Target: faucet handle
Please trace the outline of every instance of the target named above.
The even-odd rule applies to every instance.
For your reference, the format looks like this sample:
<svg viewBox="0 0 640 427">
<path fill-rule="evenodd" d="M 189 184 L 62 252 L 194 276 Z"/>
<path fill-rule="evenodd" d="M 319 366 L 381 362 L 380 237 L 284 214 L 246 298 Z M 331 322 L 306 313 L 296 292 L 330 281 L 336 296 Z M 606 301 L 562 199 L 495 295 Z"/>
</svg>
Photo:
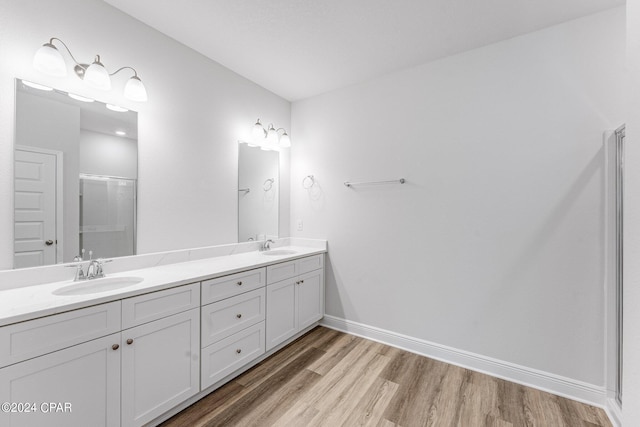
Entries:
<svg viewBox="0 0 640 427">
<path fill-rule="evenodd" d="M 105 260 L 101 258 L 94 260 L 94 262 L 96 265 L 95 273 L 95 277 L 105 277 L 105 275 L 103 269 L 103 264 L 108 263 L 113 261 L 114 260 L 110 259 Z"/>
<path fill-rule="evenodd" d="M 83 267 L 81 263 L 76 263 L 78 264 L 71 264 L 65 265 L 65 267 L 70 268 L 76 268 L 76 272 L 74 277 L 74 281 L 84 280 L 86 278 L 82 267 Z"/>
</svg>

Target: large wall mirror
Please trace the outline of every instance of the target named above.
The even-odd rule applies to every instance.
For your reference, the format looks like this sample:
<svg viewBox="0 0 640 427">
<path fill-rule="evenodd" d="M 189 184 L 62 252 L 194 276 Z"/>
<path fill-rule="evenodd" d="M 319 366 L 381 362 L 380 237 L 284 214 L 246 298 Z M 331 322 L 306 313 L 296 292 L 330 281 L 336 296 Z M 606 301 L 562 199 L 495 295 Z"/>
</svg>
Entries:
<svg viewBox="0 0 640 427">
<path fill-rule="evenodd" d="M 30 267 L 71 261 L 84 250 L 87 259 L 90 250 L 94 258 L 108 258 L 136 254 L 136 202 L 138 151 L 137 146 L 137 113 L 117 107 L 16 79 L 16 107 L 14 185 L 14 268 Z"/>
<path fill-rule="evenodd" d="M 257 240 L 274 239 L 278 237 L 279 212 L 279 151 L 265 151 L 245 143 L 239 143 L 238 188 L 238 241 L 243 242 Z"/>
</svg>

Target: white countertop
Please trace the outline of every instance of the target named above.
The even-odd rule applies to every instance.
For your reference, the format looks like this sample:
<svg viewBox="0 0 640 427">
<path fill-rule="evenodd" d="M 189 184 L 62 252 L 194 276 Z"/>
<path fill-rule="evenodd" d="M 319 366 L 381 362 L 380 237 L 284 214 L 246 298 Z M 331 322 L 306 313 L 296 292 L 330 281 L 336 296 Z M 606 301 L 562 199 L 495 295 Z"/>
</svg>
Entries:
<svg viewBox="0 0 640 427">
<path fill-rule="evenodd" d="M 296 253 L 269 256 L 257 251 L 217 257 L 109 274 L 109 263 L 104 268 L 107 277 L 139 277 L 145 279 L 141 282 L 125 288 L 84 295 L 54 295 L 53 292 L 60 288 L 75 283 L 71 280 L 47 283 L 0 291 L 0 326 L 112 301 L 221 276 L 227 275 L 268 265 L 326 252 L 324 248 L 300 246 L 277 247 L 277 250 L 292 250 Z"/>
</svg>

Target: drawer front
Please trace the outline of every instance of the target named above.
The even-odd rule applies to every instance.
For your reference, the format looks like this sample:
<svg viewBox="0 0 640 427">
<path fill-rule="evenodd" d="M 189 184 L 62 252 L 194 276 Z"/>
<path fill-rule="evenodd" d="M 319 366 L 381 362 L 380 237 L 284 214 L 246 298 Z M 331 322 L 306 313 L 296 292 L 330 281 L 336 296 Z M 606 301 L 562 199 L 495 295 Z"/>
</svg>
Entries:
<svg viewBox="0 0 640 427">
<path fill-rule="evenodd" d="M 265 287 L 255 290 L 202 307 L 201 320 L 202 318 L 202 329 L 201 346 L 205 347 L 242 330 L 265 319 L 266 295 Z"/>
<path fill-rule="evenodd" d="M 297 276 L 299 273 L 299 268 L 298 259 L 293 261 L 285 262 L 273 265 L 267 266 L 267 283 L 270 284 L 274 283 Z"/>
<path fill-rule="evenodd" d="M 306 258 L 298 259 L 299 265 L 299 269 L 298 274 L 304 274 L 316 270 L 320 269 L 324 267 L 324 254 L 312 256 Z"/>
<path fill-rule="evenodd" d="M 119 332 L 121 328 L 121 301 L 116 301 L 100 305 L 54 315 L 6 326 L 0 328 L 0 367 L 5 366 L 88 341 L 100 337 Z"/>
<path fill-rule="evenodd" d="M 186 285 L 134 297 L 122 300 L 122 328 L 126 329 L 175 314 L 189 310 L 200 306 L 200 283 L 193 283 L 195 284 Z"/>
<path fill-rule="evenodd" d="M 247 292 L 265 286 L 265 279 L 266 272 L 265 268 L 261 268 L 209 280 L 202 282 L 202 303 L 203 305 L 215 302 Z"/>
<path fill-rule="evenodd" d="M 265 353 L 265 334 L 264 321 L 203 349 L 201 355 L 202 368 L 201 377 L 201 389 L 203 390 L 219 381 L 225 377 L 261 355 Z"/>
</svg>

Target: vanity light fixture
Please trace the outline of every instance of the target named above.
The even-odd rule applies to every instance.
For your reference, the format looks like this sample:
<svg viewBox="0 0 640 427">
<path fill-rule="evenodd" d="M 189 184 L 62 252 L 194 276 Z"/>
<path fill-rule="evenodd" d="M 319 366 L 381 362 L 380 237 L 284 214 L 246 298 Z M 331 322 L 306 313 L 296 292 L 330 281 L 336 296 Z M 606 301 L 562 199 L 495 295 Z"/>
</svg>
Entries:
<svg viewBox="0 0 640 427">
<path fill-rule="evenodd" d="M 124 131 L 118 130 L 114 132 L 119 136 L 126 136 L 126 132 Z"/>
<path fill-rule="evenodd" d="M 275 150 L 279 148 L 289 148 L 291 144 L 290 138 L 285 129 L 281 128 L 276 129 L 273 124 L 269 124 L 268 129 L 265 130 L 259 119 L 254 125 L 252 131 L 252 143 L 248 144 L 251 146 L 258 146 L 264 150 Z M 282 130 L 282 134 L 278 133 Z"/>
<path fill-rule="evenodd" d="M 50 75 L 58 77 L 64 77 L 67 73 L 67 69 L 65 61 L 62 55 L 58 49 L 53 43 L 56 41 L 62 44 L 75 64 L 74 69 L 75 74 L 89 85 L 94 88 L 107 91 L 111 89 L 111 76 L 112 76 L 126 69 L 133 71 L 134 75 L 130 77 L 125 86 L 124 91 L 124 97 L 132 101 L 143 102 L 147 102 L 147 92 L 135 69 L 128 66 L 122 67 L 110 74 L 102 63 L 100 55 L 96 55 L 93 63 L 89 64 L 79 63 L 75 58 L 66 44 L 58 38 L 53 37 L 49 41 L 39 48 L 34 57 L 33 64 L 37 70 Z"/>
</svg>

